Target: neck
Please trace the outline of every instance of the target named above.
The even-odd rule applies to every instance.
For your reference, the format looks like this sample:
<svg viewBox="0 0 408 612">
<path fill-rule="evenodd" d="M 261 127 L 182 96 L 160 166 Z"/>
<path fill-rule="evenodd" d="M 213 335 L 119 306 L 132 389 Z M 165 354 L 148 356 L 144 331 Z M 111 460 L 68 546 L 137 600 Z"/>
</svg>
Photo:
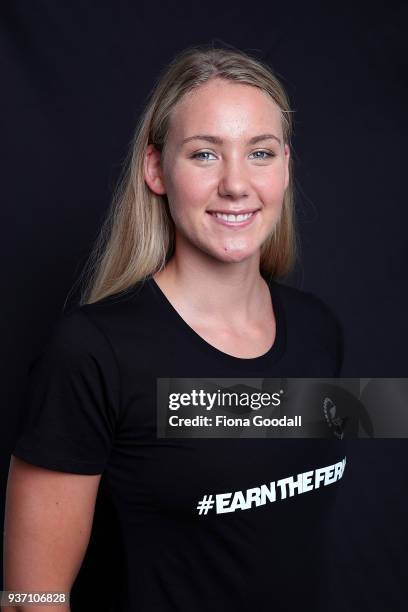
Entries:
<svg viewBox="0 0 408 612">
<path fill-rule="evenodd" d="M 210 257 L 202 258 L 198 261 L 192 257 L 187 258 L 178 256 L 176 252 L 163 270 L 153 276 L 157 283 L 170 300 L 181 305 L 190 310 L 198 317 L 243 325 L 260 317 L 266 310 L 270 309 L 269 289 L 259 270 L 259 254 L 242 262 L 219 262 Z"/>
</svg>

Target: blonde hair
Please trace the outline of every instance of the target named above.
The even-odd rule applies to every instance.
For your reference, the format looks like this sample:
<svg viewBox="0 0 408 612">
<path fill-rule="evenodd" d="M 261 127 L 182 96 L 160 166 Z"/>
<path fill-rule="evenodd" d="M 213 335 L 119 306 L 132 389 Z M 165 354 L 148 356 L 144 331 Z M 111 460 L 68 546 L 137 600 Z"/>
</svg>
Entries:
<svg viewBox="0 0 408 612">
<path fill-rule="evenodd" d="M 147 144 L 153 144 L 159 151 L 165 146 L 172 110 L 184 95 L 213 78 L 225 79 L 260 88 L 270 96 L 280 109 L 284 143 L 290 144 L 292 129 L 291 112 L 287 95 L 282 85 L 268 65 L 238 49 L 216 47 L 211 43 L 207 45 L 190 47 L 179 53 L 165 68 L 149 96 L 145 109 L 138 122 L 128 155 L 117 184 L 109 210 L 82 275 L 84 282 L 80 300 L 81 305 L 98 301 L 108 296 L 126 291 L 129 287 L 164 268 L 174 251 L 175 227 L 170 214 L 166 195 L 157 195 L 148 188 L 144 178 L 144 160 Z M 267 277 L 283 277 L 292 269 L 296 256 L 296 242 L 294 222 L 294 200 L 292 170 L 292 155 L 289 161 L 289 183 L 284 196 L 281 216 L 270 236 L 262 243 L 260 257 L 260 272 Z"/>
</svg>

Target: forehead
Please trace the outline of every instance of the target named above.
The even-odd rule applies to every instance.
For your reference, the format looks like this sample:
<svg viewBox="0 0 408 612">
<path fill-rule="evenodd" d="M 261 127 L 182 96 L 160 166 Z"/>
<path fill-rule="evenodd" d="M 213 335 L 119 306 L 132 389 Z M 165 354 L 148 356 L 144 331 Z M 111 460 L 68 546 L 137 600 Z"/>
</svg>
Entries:
<svg viewBox="0 0 408 612">
<path fill-rule="evenodd" d="M 172 111 L 169 127 L 169 138 L 182 139 L 196 133 L 204 133 L 213 134 L 227 140 L 232 140 L 251 136 L 273 130 L 277 136 L 282 135 L 281 114 L 279 108 L 269 95 L 262 90 L 253 86 L 220 79 L 213 79 L 188 93 L 181 99 Z"/>
</svg>

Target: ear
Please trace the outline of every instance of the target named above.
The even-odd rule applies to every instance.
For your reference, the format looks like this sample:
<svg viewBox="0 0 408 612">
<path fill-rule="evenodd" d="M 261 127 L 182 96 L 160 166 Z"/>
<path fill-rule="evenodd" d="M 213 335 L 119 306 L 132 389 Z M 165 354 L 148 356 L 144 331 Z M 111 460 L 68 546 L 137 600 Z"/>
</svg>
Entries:
<svg viewBox="0 0 408 612">
<path fill-rule="evenodd" d="M 158 195 L 166 194 L 161 163 L 161 152 L 157 150 L 153 144 L 149 144 L 147 147 L 144 160 L 144 175 L 145 181 L 151 190 Z"/>
<path fill-rule="evenodd" d="M 285 165 L 285 175 L 284 190 L 286 191 L 287 188 L 289 183 L 289 168 L 290 150 L 288 144 L 284 144 Z"/>
</svg>

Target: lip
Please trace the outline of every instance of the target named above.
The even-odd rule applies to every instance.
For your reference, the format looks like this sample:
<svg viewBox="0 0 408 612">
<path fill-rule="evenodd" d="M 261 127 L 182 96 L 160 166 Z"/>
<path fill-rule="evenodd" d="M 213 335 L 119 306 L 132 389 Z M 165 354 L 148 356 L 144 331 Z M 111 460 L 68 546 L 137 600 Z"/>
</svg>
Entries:
<svg viewBox="0 0 408 612">
<path fill-rule="evenodd" d="M 239 211 L 240 212 L 234 211 L 235 212 L 230 211 L 226 212 L 218 211 L 207 211 L 215 222 L 229 228 L 241 228 L 245 227 L 249 225 L 253 222 L 259 211 L 259 209 L 255 209 L 257 210 Z M 218 212 L 224 214 L 232 214 L 236 215 L 241 214 L 253 213 L 249 218 L 243 221 L 239 222 L 229 222 L 223 219 L 218 217 L 213 213 Z"/>
<path fill-rule="evenodd" d="M 251 212 L 256 212 L 260 209 L 243 209 L 239 210 L 212 210 L 206 211 L 211 214 L 215 213 L 228 214 L 233 214 L 235 215 L 253 213 Z"/>
</svg>

